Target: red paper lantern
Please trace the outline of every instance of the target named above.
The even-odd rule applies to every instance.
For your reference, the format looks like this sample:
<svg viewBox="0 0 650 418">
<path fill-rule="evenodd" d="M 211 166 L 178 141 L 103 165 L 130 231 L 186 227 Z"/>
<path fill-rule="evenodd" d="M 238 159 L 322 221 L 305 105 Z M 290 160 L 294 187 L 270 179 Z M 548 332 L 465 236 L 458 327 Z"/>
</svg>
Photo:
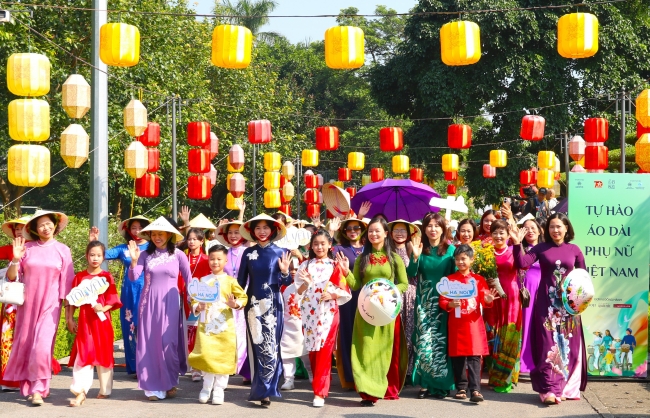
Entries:
<svg viewBox="0 0 650 418">
<path fill-rule="evenodd" d="M 384 170 L 381 168 L 372 168 L 370 171 L 371 180 L 372 182 L 376 182 L 383 181 L 384 179 Z"/>
<path fill-rule="evenodd" d="M 318 216 L 319 218 L 321 212 L 319 204 L 308 204 L 306 209 L 308 218 L 313 218 Z"/>
<path fill-rule="evenodd" d="M 148 168 L 147 172 L 157 172 L 159 169 L 159 149 L 157 148 L 149 148 L 147 149 L 148 153 Z"/>
<path fill-rule="evenodd" d="M 280 188 L 282 188 L 287 182 L 286 177 L 283 175 L 281 175 L 280 178 Z"/>
<path fill-rule="evenodd" d="M 526 185 L 535 184 L 537 179 L 533 179 L 533 171 L 529 170 L 522 170 L 524 171 L 520 171 L 520 184 L 522 185 Z"/>
<path fill-rule="evenodd" d="M 392 152 L 399 151 L 403 149 L 403 132 L 401 128 L 397 127 L 387 127 L 380 129 L 380 150 L 386 152 Z"/>
<path fill-rule="evenodd" d="M 210 138 L 209 142 L 205 145 L 202 147 L 210 152 L 210 159 L 213 160 L 218 153 L 219 145 L 219 140 L 215 133 L 211 132 L 210 133 Z"/>
<path fill-rule="evenodd" d="M 200 148 L 195 148 L 188 151 L 188 168 L 190 172 L 198 174 L 207 173 L 210 171 L 210 154 L 207 150 Z"/>
<path fill-rule="evenodd" d="M 456 181 L 458 178 L 458 172 L 456 171 L 451 171 L 447 172 L 444 172 L 444 179 L 447 181 Z"/>
<path fill-rule="evenodd" d="M 587 146 L 585 149 L 585 164 L 584 168 L 588 170 L 603 170 L 607 169 L 608 165 L 608 147 L 601 145 L 596 146 Z"/>
<path fill-rule="evenodd" d="M 451 184 L 447 185 L 447 194 L 450 195 L 455 195 L 457 191 L 456 187 L 454 184 Z"/>
<path fill-rule="evenodd" d="M 268 143 L 272 140 L 271 125 L 270 121 L 266 120 L 256 120 L 248 122 L 248 138 L 250 143 L 255 144 L 261 144 Z"/>
<path fill-rule="evenodd" d="M 607 119 L 603 118 L 587 118 L 584 123 L 584 138 L 587 143 L 601 143 L 607 141 L 608 135 L 609 123 Z"/>
<path fill-rule="evenodd" d="M 286 215 L 290 217 L 291 215 L 291 205 L 287 204 L 282 204 L 278 210 Z"/>
<path fill-rule="evenodd" d="M 333 151 L 339 148 L 339 131 L 337 127 L 325 126 L 323 127 L 317 127 L 315 132 L 316 136 L 316 149 L 319 151 Z"/>
<path fill-rule="evenodd" d="M 229 185 L 228 189 L 234 198 L 238 198 L 244 195 L 245 189 L 245 179 L 241 173 L 235 173 L 230 176 Z"/>
<path fill-rule="evenodd" d="M 351 170 L 348 168 L 339 168 L 338 171 L 338 180 L 341 181 L 350 181 L 352 176 Z"/>
<path fill-rule="evenodd" d="M 637 138 L 640 138 L 643 134 L 650 133 L 650 127 L 647 128 L 642 126 L 637 120 L 637 131 L 636 129 L 637 134 Z"/>
<path fill-rule="evenodd" d="M 537 182 L 537 177 L 538 171 L 536 167 L 532 167 L 530 171 L 532 172 L 532 183 L 530 184 L 536 184 Z"/>
<path fill-rule="evenodd" d="M 544 135 L 545 124 L 545 120 L 543 117 L 536 115 L 527 115 L 523 117 L 522 122 L 520 133 L 521 138 L 525 140 L 536 141 L 543 139 Z"/>
<path fill-rule="evenodd" d="M 143 176 L 135 180 L 135 192 L 138 197 L 149 198 L 154 198 L 159 196 L 160 190 L 160 181 L 159 177 L 155 174 L 149 173 L 145 173 Z"/>
<path fill-rule="evenodd" d="M 308 174 L 304 176 L 305 187 L 307 188 L 314 189 L 318 188 L 318 177 L 312 174 Z"/>
<path fill-rule="evenodd" d="M 160 124 L 153 122 L 148 122 L 147 126 L 143 134 L 136 139 L 148 147 L 157 147 L 160 143 Z"/>
<path fill-rule="evenodd" d="M 319 199 L 320 197 L 318 189 L 312 188 L 308 188 L 305 192 L 303 196 L 303 199 L 305 203 L 310 204 L 314 204 L 319 203 Z"/>
<path fill-rule="evenodd" d="M 489 164 L 484 164 L 483 167 L 483 177 L 486 178 L 495 178 L 496 176 L 496 168 L 494 167 Z"/>
<path fill-rule="evenodd" d="M 470 125 L 460 124 L 453 124 L 448 127 L 448 146 L 453 149 L 465 149 L 470 147 L 472 142 L 472 131 Z"/>
<path fill-rule="evenodd" d="M 206 200 L 211 198 L 211 189 L 210 180 L 208 177 L 201 175 L 194 175 L 188 177 L 188 198 L 195 200 Z"/>
<path fill-rule="evenodd" d="M 410 171 L 410 180 L 417 182 L 422 183 L 424 179 L 424 174 L 423 169 L 419 168 L 411 168 Z"/>
<path fill-rule="evenodd" d="M 350 196 L 350 198 L 352 198 L 356 195 L 357 191 L 358 190 L 354 187 L 347 187 L 346 190 Z"/>
<path fill-rule="evenodd" d="M 203 146 L 209 143 L 210 139 L 210 126 L 208 122 L 190 122 L 187 126 L 187 134 L 188 144 L 191 146 Z"/>
</svg>

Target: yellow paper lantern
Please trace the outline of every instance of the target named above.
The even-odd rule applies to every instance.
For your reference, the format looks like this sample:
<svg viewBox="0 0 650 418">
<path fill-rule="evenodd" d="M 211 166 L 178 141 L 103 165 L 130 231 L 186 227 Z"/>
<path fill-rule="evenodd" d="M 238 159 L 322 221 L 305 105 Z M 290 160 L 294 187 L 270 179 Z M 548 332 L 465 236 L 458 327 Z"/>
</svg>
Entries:
<svg viewBox="0 0 650 418">
<path fill-rule="evenodd" d="M 48 102 L 44 100 L 34 99 L 18 99 L 10 102 L 8 108 L 9 134 L 12 139 L 18 141 L 34 141 L 41 142 L 47 140 L 50 135 L 50 108 Z"/>
<path fill-rule="evenodd" d="M 281 198 L 279 190 L 275 189 L 265 191 L 264 196 L 264 204 L 265 208 L 270 209 L 279 208 L 281 205 Z"/>
<path fill-rule="evenodd" d="M 345 189 L 345 186 L 343 181 L 341 181 L 335 180 L 333 184 L 338 187 L 342 189 Z"/>
<path fill-rule="evenodd" d="M 50 152 L 46 147 L 38 145 L 24 144 L 11 146 L 8 151 L 8 158 L 7 162 L 8 166 L 8 178 L 9 182 L 17 186 L 26 187 L 42 187 L 48 184 L 50 180 Z"/>
<path fill-rule="evenodd" d="M 214 28 L 212 39 L 212 50 L 211 61 L 213 65 L 224 68 L 237 69 L 242 69 L 248 67 L 251 61 L 252 43 L 252 32 L 247 28 L 242 26 L 228 25 L 220 25 Z"/>
<path fill-rule="evenodd" d="M 285 161 L 282 167 L 282 175 L 284 176 L 287 181 L 291 181 L 295 175 L 295 169 L 294 164 L 290 161 Z"/>
<path fill-rule="evenodd" d="M 504 150 L 491 150 L 490 153 L 490 165 L 496 168 L 502 168 L 506 166 L 507 164 L 507 152 Z"/>
<path fill-rule="evenodd" d="M 537 186 L 540 188 L 544 187 L 545 188 L 552 188 L 554 184 L 555 180 L 554 181 L 555 174 L 553 170 L 545 169 L 540 169 L 537 174 Z"/>
<path fill-rule="evenodd" d="M 334 26 L 325 31 L 325 52 L 326 64 L 329 68 L 338 69 L 351 69 L 360 68 L 364 63 L 365 56 L 364 45 L 364 35 L 363 30 L 357 27 L 347 26 Z"/>
<path fill-rule="evenodd" d="M 226 187 L 229 192 L 230 190 L 230 181 L 234 173 L 229 173 L 228 175 L 227 173 L 226 183 Z"/>
<path fill-rule="evenodd" d="M 239 210 L 238 202 L 240 206 L 243 201 L 243 197 L 237 198 L 236 198 L 230 193 L 227 194 L 226 203 L 226 208 L 229 210 Z"/>
<path fill-rule="evenodd" d="M 275 189 L 279 189 L 280 187 L 280 173 L 278 172 L 271 172 L 269 171 L 264 173 L 264 188 L 268 190 Z"/>
<path fill-rule="evenodd" d="M 409 157 L 405 155 L 396 155 L 392 157 L 392 171 L 397 174 L 401 174 L 409 172 L 410 167 L 409 164 Z"/>
<path fill-rule="evenodd" d="M 235 169 L 230 163 L 230 156 L 227 156 L 227 171 L 231 173 L 240 173 L 244 171 L 244 166 L 242 165 L 239 169 Z"/>
<path fill-rule="evenodd" d="M 538 168 L 543 169 L 552 169 L 555 164 L 555 153 L 552 151 L 539 151 L 538 155 L 537 164 Z"/>
<path fill-rule="evenodd" d="M 317 167 L 319 163 L 319 154 L 318 150 L 314 150 L 312 149 L 310 150 L 302 150 L 301 161 L 302 159 L 302 165 L 305 167 Z"/>
<path fill-rule="evenodd" d="M 274 171 L 272 172 L 278 171 L 282 168 L 281 157 L 280 153 L 274 152 L 266 152 L 264 155 L 264 167 L 266 171 Z"/>
<path fill-rule="evenodd" d="M 598 20 L 595 15 L 588 13 L 571 13 L 561 17 L 558 22 L 558 41 L 557 46 L 558 52 L 562 57 L 575 59 L 580 58 L 587 58 L 595 55 L 598 50 Z"/>
<path fill-rule="evenodd" d="M 372 183 L 371 176 L 369 175 L 362 175 L 362 186 L 368 185 L 368 184 Z"/>
<path fill-rule="evenodd" d="M 650 172 L 650 134 L 644 134 L 635 142 L 636 156 L 636 163 L 642 170 Z"/>
<path fill-rule="evenodd" d="M 360 152 L 350 152 L 348 155 L 348 169 L 357 171 L 363 170 L 365 166 L 365 155 Z"/>
<path fill-rule="evenodd" d="M 143 104 L 138 100 L 132 99 L 124 110 L 124 126 L 128 133 L 133 137 L 138 137 L 143 134 L 147 127 L 147 110 Z"/>
<path fill-rule="evenodd" d="M 88 159 L 89 151 L 89 136 L 81 125 L 77 124 L 71 124 L 61 133 L 60 154 L 66 165 L 70 168 L 78 168 Z"/>
<path fill-rule="evenodd" d="M 45 55 L 32 53 L 17 53 L 12 55 L 8 58 L 7 65 L 7 86 L 10 92 L 18 96 L 41 96 L 47 94 L 50 90 L 50 61 Z"/>
<path fill-rule="evenodd" d="M 636 99 L 636 119 L 642 126 L 646 128 L 650 128 L 650 89 L 644 89 L 639 95 Z"/>
<path fill-rule="evenodd" d="M 121 23 L 106 23 L 100 27 L 100 59 L 107 65 L 121 67 L 129 67 L 134 66 L 139 62 L 140 48 L 140 34 L 138 28 L 132 25 Z"/>
<path fill-rule="evenodd" d="M 139 141 L 132 141 L 125 151 L 125 169 L 127 173 L 130 176 L 135 179 L 142 177 L 148 171 L 148 152 L 146 147 Z"/>
<path fill-rule="evenodd" d="M 288 201 L 292 200 L 295 196 L 295 188 L 292 183 L 288 182 L 286 183 L 285 183 L 282 189 L 282 193 L 286 201 Z"/>
<path fill-rule="evenodd" d="M 82 118 L 89 110 L 91 106 L 91 88 L 82 75 L 78 74 L 71 74 L 62 86 L 62 106 L 70 118 Z"/>
<path fill-rule="evenodd" d="M 451 172 L 459 170 L 459 156 L 456 154 L 444 154 L 442 157 L 442 168 L 443 172 Z"/>
<path fill-rule="evenodd" d="M 441 53 L 443 63 L 450 66 L 460 66 L 473 64 L 479 61 L 481 54 L 480 29 L 476 23 L 467 21 L 450 22 L 442 26 L 440 30 Z"/>
</svg>

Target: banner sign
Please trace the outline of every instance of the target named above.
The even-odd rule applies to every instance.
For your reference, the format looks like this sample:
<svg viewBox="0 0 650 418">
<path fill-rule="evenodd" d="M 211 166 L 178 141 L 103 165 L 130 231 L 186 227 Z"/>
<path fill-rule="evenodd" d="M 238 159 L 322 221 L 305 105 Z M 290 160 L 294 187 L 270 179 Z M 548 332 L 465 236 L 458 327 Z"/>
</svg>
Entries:
<svg viewBox="0 0 650 418">
<path fill-rule="evenodd" d="M 585 257 L 586 268 L 593 280 L 595 296 L 588 309 L 581 315 L 587 349 L 587 366 L 589 375 L 604 376 L 646 377 L 648 352 L 648 305 L 650 242 L 650 175 L 641 174 L 593 173 L 571 173 L 569 184 L 569 216 L 575 231 L 574 243 L 580 247 Z"/>
</svg>

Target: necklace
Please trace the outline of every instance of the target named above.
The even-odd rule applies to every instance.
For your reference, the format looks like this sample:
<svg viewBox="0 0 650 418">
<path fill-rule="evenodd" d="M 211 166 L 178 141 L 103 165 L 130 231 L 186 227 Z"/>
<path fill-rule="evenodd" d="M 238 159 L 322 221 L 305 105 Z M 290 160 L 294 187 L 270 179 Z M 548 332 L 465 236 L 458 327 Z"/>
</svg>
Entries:
<svg viewBox="0 0 650 418">
<path fill-rule="evenodd" d="M 192 258 L 194 258 L 196 259 L 196 263 L 195 264 L 194 269 L 191 273 L 191 278 L 194 278 L 194 274 L 196 271 L 198 267 L 200 257 L 200 253 L 198 256 L 195 256 L 190 253 L 188 253 L 188 260 L 191 266 L 192 262 Z"/>
<path fill-rule="evenodd" d="M 494 250 L 495 256 L 500 256 L 504 255 L 507 251 L 508 249 L 507 245 L 504 250 L 500 253 L 497 252 L 496 247 Z"/>
<path fill-rule="evenodd" d="M 237 259 L 239 255 L 239 251 L 235 252 L 235 249 L 239 249 L 240 247 L 232 247 L 228 250 L 229 252 L 232 274 L 234 278 L 237 278 Z"/>
</svg>

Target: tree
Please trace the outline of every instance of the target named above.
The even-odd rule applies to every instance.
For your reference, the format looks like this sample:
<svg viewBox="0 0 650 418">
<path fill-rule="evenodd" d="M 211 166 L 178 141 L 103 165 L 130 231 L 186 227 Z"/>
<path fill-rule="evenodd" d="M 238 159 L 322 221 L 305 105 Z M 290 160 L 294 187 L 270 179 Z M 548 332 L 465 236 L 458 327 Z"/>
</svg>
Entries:
<svg viewBox="0 0 650 418">
<path fill-rule="evenodd" d="M 260 32 L 261 28 L 269 22 L 268 15 L 276 9 L 278 2 L 271 0 L 238 0 L 236 4 L 228 0 L 221 6 L 218 0 L 215 3 L 215 14 L 223 14 L 235 17 L 228 18 L 230 23 L 240 25 L 248 28 L 256 38 L 263 42 L 272 43 L 283 37 L 278 32 Z"/>
<path fill-rule="evenodd" d="M 406 23 L 406 40 L 399 45 L 397 54 L 385 62 L 372 68 L 370 74 L 373 95 L 390 115 L 417 119 L 406 137 L 410 146 L 435 147 L 439 149 L 424 150 L 411 157 L 429 164 L 430 172 L 439 173 L 439 155 L 446 152 L 446 127 L 455 119 L 473 120 L 475 115 L 490 114 L 491 125 L 477 130 L 464 167 L 469 193 L 478 205 L 498 202 L 501 196 L 517 193 L 518 171 L 529 168 L 538 149 L 560 149 L 554 135 L 564 132 L 581 132 L 584 118 L 603 115 L 611 104 L 604 99 L 623 87 L 636 93 L 644 86 L 650 74 L 648 24 L 647 14 L 640 14 L 642 1 L 630 3 L 594 4 L 580 8 L 598 16 L 600 24 L 600 49 L 594 58 L 575 60 L 563 59 L 556 51 L 557 19 L 570 11 L 562 8 L 463 14 L 463 19 L 475 21 L 481 29 L 482 57 L 478 64 L 462 67 L 448 67 L 441 62 L 439 31 L 442 25 L 454 19 L 448 15 L 420 14 L 411 16 Z M 459 11 L 561 5 L 562 1 L 508 1 L 484 0 L 480 1 L 422 0 L 413 10 L 418 13 Z M 546 139 L 536 144 L 517 141 L 521 116 L 536 112 L 546 117 Z M 480 173 L 492 147 L 508 150 L 509 166 L 498 170 L 497 179 L 484 179 Z M 616 137 L 616 123 L 612 119 L 611 137 Z M 614 140 L 610 147 L 617 147 Z"/>
</svg>

